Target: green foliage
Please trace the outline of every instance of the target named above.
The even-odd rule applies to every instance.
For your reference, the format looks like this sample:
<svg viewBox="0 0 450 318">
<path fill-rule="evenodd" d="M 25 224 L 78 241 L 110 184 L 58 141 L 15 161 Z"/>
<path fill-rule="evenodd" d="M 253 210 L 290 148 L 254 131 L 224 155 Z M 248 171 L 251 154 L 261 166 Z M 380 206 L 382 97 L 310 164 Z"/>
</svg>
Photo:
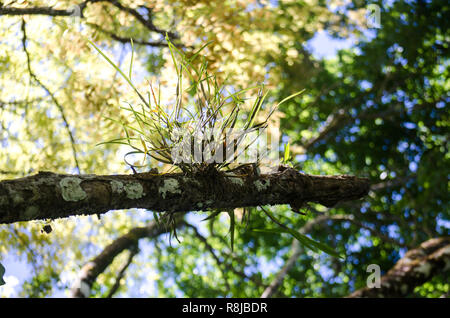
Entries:
<svg viewBox="0 0 450 318">
<path fill-rule="evenodd" d="M 343 204 L 331 210 L 332 214 L 350 214 L 375 231 L 362 230 L 355 222 L 330 222 L 311 233 L 315 238 L 328 240 L 328 233 L 336 233 L 332 243 L 346 250 L 346 262 L 339 265 L 321 263 L 324 267 L 332 269 L 334 279 L 321 283 L 319 294 L 330 296 L 342 295 L 350 292 L 348 285 L 342 283 L 340 275 L 344 272 L 355 289 L 366 285 L 365 264 L 376 263 L 385 271 L 392 267 L 405 251 L 432 237 L 448 235 L 449 208 L 448 203 L 448 153 L 448 94 L 444 93 L 449 81 L 446 75 L 449 70 L 447 44 L 442 41 L 448 34 L 448 22 L 443 13 L 448 11 L 448 6 L 439 1 L 432 1 L 423 6 L 416 2 L 394 2 L 391 7 L 380 3 L 382 19 L 381 29 L 371 30 L 371 38 L 360 42 L 356 48 L 340 51 L 336 59 L 321 61 L 316 74 L 305 85 L 307 94 L 301 96 L 300 107 L 291 103 L 285 104 L 281 109 L 286 115 L 281 124 L 291 143 L 291 149 L 297 148 L 297 154 L 303 156 L 303 171 L 310 173 L 349 173 L 370 178 L 372 184 L 387 185 L 366 198 L 362 204 Z M 292 72 L 297 66 L 284 65 L 286 81 L 279 94 L 283 95 L 299 88 L 298 84 L 305 78 L 299 73 Z M 308 148 L 306 152 L 301 149 L 308 139 L 318 136 L 320 129 L 332 115 L 335 119 L 336 125 L 321 139 Z M 298 278 L 300 274 L 293 270 L 292 275 Z M 292 279 L 291 284 L 297 284 L 298 280 Z M 308 287 L 303 283 L 301 289 Z M 386 237 L 393 238 L 391 243 Z"/>
<path fill-rule="evenodd" d="M 415 287 L 414 294 L 420 297 L 434 298 L 438 298 L 444 295 L 448 295 L 450 291 L 450 285 L 446 279 L 445 274 L 442 274 L 434 276 L 430 281 L 425 283 L 421 286 Z"/>
</svg>

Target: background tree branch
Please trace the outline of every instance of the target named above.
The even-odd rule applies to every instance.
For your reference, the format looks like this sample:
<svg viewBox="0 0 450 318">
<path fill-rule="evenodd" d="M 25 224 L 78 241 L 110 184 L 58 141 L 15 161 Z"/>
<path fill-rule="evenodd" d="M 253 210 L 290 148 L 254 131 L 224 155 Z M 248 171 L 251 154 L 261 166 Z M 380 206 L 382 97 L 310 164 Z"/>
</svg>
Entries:
<svg viewBox="0 0 450 318">
<path fill-rule="evenodd" d="M 435 275 L 439 273 L 446 273 L 450 271 L 450 237 L 444 237 L 440 238 L 434 238 L 424 242 L 418 247 L 407 252 L 404 257 L 397 262 L 395 266 L 384 275 L 381 279 L 381 283 L 380 288 L 371 288 L 365 287 L 358 290 L 349 295 L 350 298 L 365 297 L 405 297 L 412 293 L 416 287 L 421 285 L 432 278 Z"/>
<path fill-rule="evenodd" d="M 304 235 L 310 233 L 314 227 L 323 225 L 328 221 L 348 221 L 360 227 L 368 230 L 375 236 L 379 237 L 382 241 L 391 243 L 397 246 L 405 247 L 405 245 L 394 239 L 381 233 L 366 225 L 353 215 L 349 214 L 339 214 L 331 215 L 328 210 L 326 213 L 320 215 L 309 221 L 299 229 L 299 232 Z M 288 275 L 290 270 L 294 267 L 298 258 L 305 250 L 298 240 L 294 239 L 291 246 L 289 257 L 269 285 L 264 291 L 261 296 L 261 298 L 270 298 L 275 296 L 287 275 Z M 391 182 L 381 182 L 383 183 L 372 184 L 369 191 L 378 191 L 396 184 Z"/>
<path fill-rule="evenodd" d="M 89 297 L 92 286 L 100 274 L 113 262 L 114 258 L 124 251 L 127 250 L 133 250 L 137 245 L 139 240 L 143 238 L 155 238 L 162 234 L 169 232 L 172 228 L 163 224 L 152 221 L 147 226 L 134 228 L 124 235 L 116 239 L 102 250 L 100 254 L 87 263 L 81 268 L 79 277 L 72 290 L 72 297 Z M 175 219 L 175 228 L 184 226 L 184 222 L 180 222 L 184 216 L 184 214 L 178 214 Z M 120 282 L 120 276 L 124 274 L 119 272 L 118 279 Z M 123 268 L 123 272 L 125 272 L 127 265 Z M 110 292 L 110 296 L 115 292 Z"/>
<path fill-rule="evenodd" d="M 159 34 L 164 37 L 167 33 L 170 39 L 174 40 L 179 38 L 177 34 L 168 30 L 163 30 L 155 25 L 152 19 L 151 9 L 147 8 L 147 19 L 135 9 L 125 6 L 118 1 L 112 0 L 87 0 L 67 9 L 55 9 L 52 7 L 23 7 L 3 6 L 0 2 L 0 15 L 16 16 L 35 15 L 43 15 L 55 17 L 63 17 L 78 16 L 82 18 L 84 17 L 84 12 L 88 4 L 91 4 L 105 2 L 110 4 L 119 10 L 127 13 L 134 17 L 137 21 L 150 31 Z M 123 37 L 110 34 L 112 38 L 121 42 L 123 41 Z M 145 45 L 151 45 L 153 42 L 145 42 Z M 160 43 L 155 42 L 156 46 L 161 46 Z M 144 44 L 143 41 L 137 41 L 141 44 Z"/>
<path fill-rule="evenodd" d="M 108 292 L 106 298 L 112 298 L 112 297 L 119 289 L 121 285 L 121 280 L 125 277 L 125 273 L 129 266 L 131 264 L 134 257 L 138 252 L 138 248 L 136 247 L 131 247 L 129 250 L 129 254 L 125 263 L 121 268 L 117 276 L 114 284 Z"/>
<path fill-rule="evenodd" d="M 75 144 L 75 139 L 72 132 L 66 116 L 64 109 L 62 105 L 55 96 L 49 89 L 37 76 L 32 70 L 31 66 L 31 62 L 30 55 L 27 49 L 27 44 L 26 46 L 27 41 L 26 24 L 24 19 L 22 19 L 21 29 L 22 31 L 22 43 L 23 49 L 25 53 L 27 61 L 27 68 L 30 76 L 51 98 L 51 99 L 59 111 L 64 124 L 71 143 L 72 153 L 74 161 L 76 167 L 78 172 L 81 173 L 81 171 L 78 158 L 77 151 Z"/>
</svg>

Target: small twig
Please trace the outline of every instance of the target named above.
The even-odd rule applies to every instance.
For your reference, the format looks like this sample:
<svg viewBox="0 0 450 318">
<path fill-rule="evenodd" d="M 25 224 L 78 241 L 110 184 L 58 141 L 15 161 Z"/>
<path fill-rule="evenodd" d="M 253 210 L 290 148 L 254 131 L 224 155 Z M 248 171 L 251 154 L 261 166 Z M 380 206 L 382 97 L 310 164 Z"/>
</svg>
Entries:
<svg viewBox="0 0 450 318">
<path fill-rule="evenodd" d="M 121 280 L 124 276 L 127 269 L 132 262 L 133 258 L 138 252 L 139 251 L 137 247 L 134 247 L 129 250 L 129 254 L 126 262 L 122 267 L 119 272 L 117 276 L 114 284 L 109 291 L 106 297 L 106 298 L 110 298 L 117 292 L 120 287 L 120 282 Z"/>
<path fill-rule="evenodd" d="M 194 231 L 194 235 L 203 243 L 214 259 L 223 277 L 227 290 L 230 292 L 231 288 L 228 282 L 226 273 L 225 272 L 222 265 L 223 265 L 222 262 L 216 254 L 213 247 L 209 244 L 206 238 L 202 236 L 196 227 L 186 222 L 184 222 L 186 226 L 190 228 Z"/>
<path fill-rule="evenodd" d="M 26 30 L 26 24 L 24 19 L 22 19 L 21 29 L 23 34 L 22 41 L 23 48 L 26 55 L 27 61 L 27 66 L 30 77 L 34 79 L 40 87 L 44 89 L 50 97 L 59 110 L 64 123 L 71 142 L 73 156 L 78 173 L 81 173 L 81 171 L 78 160 L 77 155 L 75 144 L 75 140 L 71 131 L 69 124 L 65 115 L 64 110 L 62 106 L 51 91 L 47 87 L 47 86 L 43 84 L 32 70 L 31 67 L 31 61 L 29 53 L 26 46 L 27 37 Z"/>
</svg>

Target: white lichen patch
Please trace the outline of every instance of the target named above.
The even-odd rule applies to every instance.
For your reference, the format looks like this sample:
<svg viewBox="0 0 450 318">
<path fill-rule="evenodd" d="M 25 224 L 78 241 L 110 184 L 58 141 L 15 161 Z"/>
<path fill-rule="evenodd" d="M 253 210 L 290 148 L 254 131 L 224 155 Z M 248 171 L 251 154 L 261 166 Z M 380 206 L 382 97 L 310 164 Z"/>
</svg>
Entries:
<svg viewBox="0 0 450 318">
<path fill-rule="evenodd" d="M 214 201 L 212 200 L 206 200 L 205 203 L 206 206 L 208 206 L 214 203 Z"/>
<path fill-rule="evenodd" d="M 132 199 L 137 199 L 141 198 L 146 194 L 143 192 L 143 188 L 141 184 L 136 182 L 133 182 L 126 184 L 123 189 L 124 189 L 127 195 L 127 198 Z"/>
<path fill-rule="evenodd" d="M 270 181 L 268 180 L 260 181 L 262 180 L 258 180 L 254 181 L 254 183 L 255 186 L 258 191 L 263 191 L 267 189 L 270 185 Z"/>
<path fill-rule="evenodd" d="M 24 215 L 26 219 L 31 220 L 36 218 L 39 212 L 39 208 L 36 206 L 30 206 L 26 208 L 25 213 Z"/>
<path fill-rule="evenodd" d="M 113 179 L 110 183 L 112 192 L 116 194 L 120 194 L 124 191 L 124 187 L 122 182 L 114 180 Z"/>
<path fill-rule="evenodd" d="M 181 190 L 179 189 L 179 185 L 178 180 L 170 178 L 165 180 L 164 179 L 164 184 L 163 186 L 159 188 L 159 194 L 164 198 L 166 198 L 166 194 L 169 193 L 178 194 L 176 193 L 181 194 Z"/>
<path fill-rule="evenodd" d="M 204 207 L 203 206 L 203 203 L 199 202 L 198 204 L 197 202 L 197 207 L 200 208 Z"/>
<path fill-rule="evenodd" d="M 12 199 L 13 205 L 18 205 L 24 202 L 24 199 L 20 193 L 16 191 L 12 190 L 10 192 L 10 196 Z"/>
<path fill-rule="evenodd" d="M 432 268 L 432 265 L 430 263 L 426 262 L 425 262 L 419 266 L 415 269 L 415 272 L 421 273 L 425 275 L 427 277 L 429 276 Z"/>
<path fill-rule="evenodd" d="M 81 188 L 80 183 L 83 181 L 79 178 L 73 177 L 66 177 L 61 180 L 59 184 L 61 189 L 61 193 L 64 200 L 67 201 L 74 201 L 74 202 L 82 200 L 86 198 L 87 196 L 86 192 Z"/>
<path fill-rule="evenodd" d="M 238 177 L 231 177 L 230 180 L 233 184 L 240 186 L 243 186 L 244 184 L 244 180 L 242 178 Z"/>
</svg>

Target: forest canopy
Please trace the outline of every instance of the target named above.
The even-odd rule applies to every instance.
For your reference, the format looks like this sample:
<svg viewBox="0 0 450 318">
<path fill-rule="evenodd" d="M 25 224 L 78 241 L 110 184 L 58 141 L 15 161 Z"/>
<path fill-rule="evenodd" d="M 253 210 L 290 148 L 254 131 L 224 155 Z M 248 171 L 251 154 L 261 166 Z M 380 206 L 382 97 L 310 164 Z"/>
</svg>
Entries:
<svg viewBox="0 0 450 318">
<path fill-rule="evenodd" d="M 220 0 L 101 0 L 65 1 L 0 1 L 0 285 L 0 297 L 436 297 L 449 296 L 450 228 L 448 197 L 449 155 L 449 2 L 442 0 L 418 1 Z M 269 157 L 244 165 L 181 163 L 172 160 L 171 153 L 177 129 L 204 129 L 242 127 L 247 135 L 263 130 L 268 139 L 280 141 L 272 150 L 278 160 Z M 369 265 L 377 265 L 381 272 L 381 288 L 368 288 Z M 328 53 L 318 54 L 318 40 Z M 220 147 L 229 147 L 219 133 Z"/>
</svg>

